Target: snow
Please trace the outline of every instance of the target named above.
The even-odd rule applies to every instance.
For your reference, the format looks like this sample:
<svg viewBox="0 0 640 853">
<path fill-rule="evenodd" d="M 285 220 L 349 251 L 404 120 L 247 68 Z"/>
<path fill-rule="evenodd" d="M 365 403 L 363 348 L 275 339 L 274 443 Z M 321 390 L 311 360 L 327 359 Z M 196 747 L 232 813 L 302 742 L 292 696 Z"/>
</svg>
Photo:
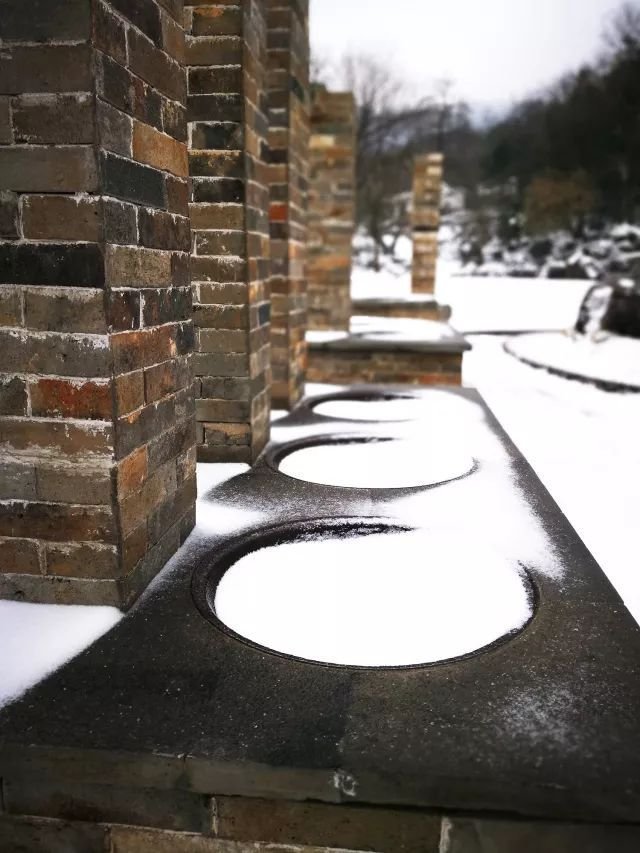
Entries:
<svg viewBox="0 0 640 853">
<path fill-rule="evenodd" d="M 17 698 L 27 690 L 92 644 L 119 622 L 123 615 L 114 607 L 100 607 L 47 605 L 7 601 L 0 602 L 0 707 Z"/>
<path fill-rule="evenodd" d="M 451 325 L 459 331 L 466 334 L 477 332 L 503 332 L 507 333 L 525 331 L 562 330 L 573 328 L 577 320 L 579 308 L 592 282 L 584 281 L 503 278 L 480 280 L 471 278 L 461 279 L 444 276 L 439 280 L 437 293 L 439 301 L 452 307 Z"/>
<path fill-rule="evenodd" d="M 437 342 L 457 338 L 454 330 L 446 325 L 432 320 L 416 319 L 409 318 L 405 319 L 372 317 L 355 315 L 351 320 L 351 333 L 357 335 L 365 335 L 370 338 L 393 341 L 400 339 L 407 339 L 428 342 Z"/>
<path fill-rule="evenodd" d="M 296 479 L 326 485 L 349 488 L 407 488 L 446 482 L 463 476 L 472 470 L 474 463 L 471 457 L 453 447 L 444 449 L 435 442 L 431 446 L 423 441 L 394 441 L 368 441 L 359 443 L 323 444 L 298 450 L 285 457 L 278 467 L 281 472 Z"/>
<path fill-rule="evenodd" d="M 640 441 L 640 395 L 632 393 L 611 393 L 586 384 L 561 378 L 525 365 L 503 350 L 503 339 L 479 336 L 471 339 L 473 351 L 464 356 L 464 384 L 476 386 L 503 426 L 528 460 L 613 584 L 636 620 L 640 623 L 640 575 L 637 558 L 637 532 L 640 513 Z"/>
<path fill-rule="evenodd" d="M 309 344 L 319 344 L 330 343 L 348 338 L 348 333 L 343 331 L 321 330 L 310 330 L 306 332 L 306 339 Z"/>
<path fill-rule="evenodd" d="M 592 283 L 588 281 L 554 280 L 515 278 L 460 278 L 453 275 L 454 269 L 448 261 L 441 261 L 438 266 L 437 295 L 439 303 L 452 306 L 451 326 L 463 333 L 484 332 L 502 332 L 507 333 L 525 331 L 562 330 L 574 327 L 580 305 Z M 408 272 L 399 277 L 386 273 L 378 274 L 372 271 L 355 268 L 352 281 L 352 297 L 356 299 L 397 297 L 403 299 L 411 295 L 411 276 Z"/>
<path fill-rule="evenodd" d="M 272 650 L 323 663 L 379 667 L 432 663 L 473 652 L 523 627 L 533 615 L 528 585 L 515 565 L 485 542 L 451 541 L 450 536 L 431 531 L 357 536 L 346 539 L 327 538 L 289 543 L 262 549 L 244 556 L 223 575 L 214 600 L 217 617 L 237 634 Z"/>
<path fill-rule="evenodd" d="M 519 358 L 569 374 L 604 383 L 617 383 L 637 387 L 640 391 L 640 340 L 626 337 L 601 333 L 593 337 L 589 336 L 557 333 L 545 333 L 541 334 L 520 336 L 510 341 L 506 345 L 510 353 Z"/>
<path fill-rule="evenodd" d="M 469 416 L 473 407 L 462 397 L 440 391 L 434 390 L 428 400 L 418 397 L 395 397 L 388 399 L 361 399 L 344 397 L 340 399 L 326 400 L 312 407 L 316 414 L 331 418 L 364 422 L 397 422 L 408 421 L 420 418 L 429 419 L 457 416 L 462 417 Z"/>
</svg>

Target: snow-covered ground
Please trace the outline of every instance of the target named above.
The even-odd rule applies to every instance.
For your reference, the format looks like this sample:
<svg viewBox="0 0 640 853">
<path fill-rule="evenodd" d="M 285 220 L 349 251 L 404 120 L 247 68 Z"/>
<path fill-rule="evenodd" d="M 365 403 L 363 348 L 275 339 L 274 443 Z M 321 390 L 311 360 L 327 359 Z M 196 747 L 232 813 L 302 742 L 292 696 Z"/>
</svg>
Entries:
<svg viewBox="0 0 640 853">
<path fill-rule="evenodd" d="M 543 333 L 518 336 L 507 343 L 507 348 L 511 354 L 536 366 L 545 366 L 556 372 L 606 385 L 623 385 L 640 390 L 640 340 L 601 332 L 594 336 L 588 336 L 563 333 Z"/>
<path fill-rule="evenodd" d="M 526 365 L 503 351 L 503 339 L 493 336 L 471 337 L 473 351 L 464 356 L 464 384 L 477 387 L 504 427 L 518 446 L 618 591 L 636 620 L 640 623 L 640 565 L 638 555 L 638 521 L 640 514 L 640 394 L 607 392 L 580 382 L 564 379 Z"/>
<path fill-rule="evenodd" d="M 564 330 L 573 327 L 577 319 L 579 307 L 592 282 L 583 281 L 507 278 L 462 278 L 452 275 L 451 265 L 445 261 L 439 263 L 437 297 L 439 302 L 452 307 L 451 323 L 458 331 L 468 334 L 476 332 L 505 332 Z M 407 298 L 411 292 L 411 278 L 409 272 L 401 275 L 379 274 L 367 269 L 354 268 L 352 283 L 352 296 L 357 299 L 390 297 Z"/>
</svg>

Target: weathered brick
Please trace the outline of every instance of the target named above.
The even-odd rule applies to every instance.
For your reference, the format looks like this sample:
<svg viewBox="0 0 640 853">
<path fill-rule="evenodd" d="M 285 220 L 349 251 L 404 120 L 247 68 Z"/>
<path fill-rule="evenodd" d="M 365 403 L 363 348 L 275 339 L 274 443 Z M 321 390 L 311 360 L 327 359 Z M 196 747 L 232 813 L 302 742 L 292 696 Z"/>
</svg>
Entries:
<svg viewBox="0 0 640 853">
<path fill-rule="evenodd" d="M 107 337 L 101 336 L 6 330 L 0 328 L 0 350 L 3 354 L 3 365 L 7 371 L 18 373 L 38 373 L 44 375 L 70 376 L 99 378 L 108 376 L 110 371 L 110 356 Z"/>
<path fill-rule="evenodd" d="M 86 463 L 81 469 L 76 465 L 65 464 L 59 461 L 53 462 L 40 461 L 36 467 L 36 495 L 38 500 L 46 502 L 78 504 L 83 505 L 110 505 L 112 494 L 111 478 L 109 468 L 104 466 L 100 467 Z"/>
<path fill-rule="evenodd" d="M 108 246 L 106 253 L 106 277 L 108 284 L 112 287 L 169 287 L 172 283 L 171 253 L 142 248 L 126 246 Z"/>
<path fill-rule="evenodd" d="M 170 461 L 151 475 L 144 483 L 140 490 L 130 495 L 123 496 L 119 503 L 119 521 L 125 536 L 140 526 L 150 514 L 160 506 L 166 498 L 176 490 L 176 470 L 174 461 Z"/>
<path fill-rule="evenodd" d="M 196 178 L 192 183 L 192 200 L 195 202 L 206 202 L 212 204 L 239 204 L 245 201 L 245 183 L 242 179 L 220 178 Z"/>
<path fill-rule="evenodd" d="M 315 844 L 333 848 L 343 848 L 351 850 L 381 850 L 397 853 L 438 853 L 441 833 L 441 818 L 437 815 L 380 808 L 355 808 L 348 806 L 247 799 L 240 797 L 217 797 L 215 803 L 219 838 L 241 842 L 249 842 L 256 839 L 277 844 L 306 845 Z"/>
<path fill-rule="evenodd" d="M 0 573 L 23 574 L 29 574 L 38 575 L 42 573 L 41 550 L 37 541 L 28 539 L 6 538 L 0 538 Z"/>
<path fill-rule="evenodd" d="M 170 322 L 177 322 L 190 319 L 192 315 L 191 288 L 177 288 L 173 287 L 168 289 L 144 291 L 143 316 L 144 326 L 151 326 L 160 325 Z"/>
<path fill-rule="evenodd" d="M 77 145 L 66 147 L 0 147 L 0 186 L 12 190 L 26 192 L 67 192 L 94 191 L 98 189 L 98 173 L 94 151 L 91 147 Z"/>
<path fill-rule="evenodd" d="M 127 457 L 119 462 L 117 468 L 117 478 L 118 496 L 121 498 L 129 494 L 139 491 L 144 485 L 147 479 L 149 471 L 148 460 L 148 451 L 146 446 L 142 446 Z"/>
<path fill-rule="evenodd" d="M 27 388 L 25 380 L 17 376 L 6 376 L 0 375 L 0 415 L 26 415 L 28 406 Z"/>
<path fill-rule="evenodd" d="M 167 200 L 167 208 L 169 212 L 184 216 L 189 216 L 189 188 L 186 180 L 179 179 L 167 173 L 165 179 L 165 188 Z"/>
<path fill-rule="evenodd" d="M 165 200 L 164 181 L 161 173 L 156 170 L 113 154 L 108 153 L 101 156 L 101 168 L 103 183 L 103 190 L 106 194 L 115 196 L 116 198 L 154 207 L 164 208 Z"/>
<path fill-rule="evenodd" d="M 102 148 L 128 158 L 132 156 L 132 140 L 133 126 L 131 117 L 122 112 L 103 100 L 98 98 L 96 104 L 96 119 L 99 143 Z"/>
<path fill-rule="evenodd" d="M 9 144 L 13 142 L 13 138 L 11 116 L 10 101 L 8 97 L 0 97 L 0 144 Z"/>
<path fill-rule="evenodd" d="M 175 354 L 175 329 L 170 326 L 163 326 L 157 328 L 133 332 L 119 333 L 112 336 L 112 345 L 115 370 L 119 373 L 126 373 L 167 360 Z"/>
<path fill-rule="evenodd" d="M 31 401 L 32 414 L 37 417 L 54 417 L 107 420 L 112 412 L 111 384 L 106 381 L 99 382 L 91 381 L 67 380 L 53 378 L 41 378 L 29 381 L 29 393 Z"/>
<path fill-rule="evenodd" d="M 18 327 L 23 325 L 22 288 L 3 286 L 0 289 L 0 326 Z"/>
<path fill-rule="evenodd" d="M 243 229 L 245 218 L 244 207 L 240 204 L 226 204 L 222 206 L 206 203 L 204 204 L 194 204 L 190 205 L 191 224 L 193 229 L 205 229 L 212 230 L 216 229 L 237 230 Z"/>
<path fill-rule="evenodd" d="M 130 29 L 128 33 L 129 66 L 133 72 L 170 99 L 183 103 L 186 95 L 186 87 L 185 72 L 179 64 L 171 60 L 168 55 L 134 30 Z"/>
<path fill-rule="evenodd" d="M 65 0 L 64 4 L 49 3 L 44 0 L 37 0 L 28 6 L 19 0 L 3 0 L 2 13 L 0 20 L 0 39 L 7 41 L 43 42 L 50 41 L 80 41 L 88 39 L 91 31 L 91 7 L 87 0 Z"/>
<path fill-rule="evenodd" d="M 163 791 L 120 786 L 73 784 L 62 780 L 50 781 L 45 779 L 37 782 L 22 783 L 14 780 L 5 782 L 5 799 L 7 811 L 12 814 L 28 814 L 33 813 L 75 822 L 85 820 L 96 823 L 110 823 L 149 826 L 177 830 L 206 831 L 211 821 L 209 802 L 205 796 L 176 790 Z M 82 546 L 87 549 L 88 560 L 95 560 L 96 546 Z"/>
<path fill-rule="evenodd" d="M 193 37 L 187 36 L 185 47 L 186 62 L 190 66 L 212 66 L 241 65 L 243 60 L 243 40 L 238 37 L 221 38 L 217 37 Z"/>
<path fill-rule="evenodd" d="M 13 125 L 15 142 L 33 144 L 71 144 L 92 143 L 94 139 L 94 98 L 88 93 L 66 95 L 54 94 L 26 94 L 14 99 L 12 106 Z"/>
<path fill-rule="evenodd" d="M 14 459 L 6 458 L 0 460 L 0 477 L 3 487 L 3 499 L 14 499 L 27 500 L 36 498 L 36 474 L 34 465 L 28 461 L 21 462 Z"/>
<path fill-rule="evenodd" d="M 5 243 L 0 246 L 0 282 L 15 284 L 79 286 L 77 287 L 101 287 L 104 283 L 104 270 L 102 256 L 99 245 L 87 244 L 72 245 L 58 244 Z"/>
<path fill-rule="evenodd" d="M 136 160 L 162 170 L 167 171 L 179 177 L 186 177 L 188 173 L 188 163 L 186 146 L 182 143 L 167 135 L 159 132 L 149 125 L 135 121 L 133 131 L 133 155 Z"/>
<path fill-rule="evenodd" d="M 98 54 L 97 59 L 97 94 L 118 109 L 142 121 L 150 124 L 159 129 L 162 127 L 162 96 L 142 80 L 114 61 L 109 57 Z"/>
<path fill-rule="evenodd" d="M 244 125 L 234 122 L 209 121 L 193 123 L 192 128 L 192 149 L 231 150 L 241 150 L 244 145 Z M 212 73 L 216 73 L 218 69 L 213 69 Z"/>
<path fill-rule="evenodd" d="M 34 538 L 53 541 L 91 541 L 95 540 L 105 543 L 115 543 L 117 539 L 117 531 L 110 508 L 94 507 L 84 507 L 60 504 L 11 501 L 0 504 L 0 536 L 24 538 Z"/>
<path fill-rule="evenodd" d="M 97 457 L 110 458 L 113 451 L 113 431 L 110 425 L 96 424 L 82 424 L 35 419 L 5 417 L 0 422 L 0 448 L 14 455 L 29 455 L 40 454 L 68 458 L 75 461 L 78 457 L 86 458 L 87 454 L 93 454 Z"/>
<path fill-rule="evenodd" d="M 160 44 L 162 33 L 160 19 L 160 14 L 158 6 L 153 0 L 110 0 L 112 5 L 123 17 L 129 21 L 156 44 Z"/>
<path fill-rule="evenodd" d="M 164 133 L 185 144 L 187 140 L 186 108 L 180 103 L 166 99 L 162 101 L 162 128 Z"/>
<path fill-rule="evenodd" d="M 112 199 L 103 199 L 102 206 L 104 237 L 106 243 L 112 243 L 130 245 L 135 245 L 138 241 L 138 226 L 137 221 L 138 209 L 135 205 L 116 201 Z"/>
<path fill-rule="evenodd" d="M 141 294 L 131 290 L 110 290 L 107 308 L 107 319 L 110 332 L 116 332 L 134 330 L 141 327 Z"/>
<path fill-rule="evenodd" d="M 137 410 L 143 406 L 145 402 L 144 374 L 142 370 L 138 370 L 127 374 L 122 374 L 116 377 L 115 381 L 116 399 L 116 409 L 118 416 L 126 415 Z"/>
<path fill-rule="evenodd" d="M 93 37 L 93 44 L 99 50 L 104 52 L 120 64 L 127 65 L 126 30 L 124 24 L 102 0 L 97 0 L 94 4 Z"/>
<path fill-rule="evenodd" d="M 168 213 L 151 209 L 139 209 L 139 241 L 141 245 L 151 248 L 177 250 L 184 252 L 189 252 L 191 243 L 189 220 L 185 217 L 177 217 Z"/>
<path fill-rule="evenodd" d="M 117 549 L 113 546 L 99 544 L 79 543 L 60 543 L 58 544 L 47 544 L 45 548 L 45 573 L 50 576 L 65 577 L 74 577 L 101 580 L 116 578 L 120 575 L 119 559 Z"/>
<path fill-rule="evenodd" d="M 0 190 L 0 238 L 18 239 L 20 235 L 19 230 L 19 220 L 18 197 L 15 193 L 3 190 Z"/>
<path fill-rule="evenodd" d="M 91 91 L 93 75 L 92 70 L 92 51 L 89 43 L 68 45 L 5 46 L 0 56 L 0 94 L 8 94 L 83 91 Z M 42 14 L 47 19 L 48 11 Z M 23 9 L 28 8 L 21 4 Z"/>
<path fill-rule="evenodd" d="M 85 289 L 56 287 L 50 288 L 24 288 L 24 324 L 28 329 L 44 331 L 71 332 L 94 334 L 105 334 L 107 330 L 104 307 L 104 291 L 97 289 Z"/>
<path fill-rule="evenodd" d="M 102 235 L 101 204 L 97 198 L 88 196 L 83 197 L 64 195 L 28 195 L 22 199 L 22 222 L 24 236 L 30 240 L 74 240 L 86 242 L 98 242 Z"/>
</svg>

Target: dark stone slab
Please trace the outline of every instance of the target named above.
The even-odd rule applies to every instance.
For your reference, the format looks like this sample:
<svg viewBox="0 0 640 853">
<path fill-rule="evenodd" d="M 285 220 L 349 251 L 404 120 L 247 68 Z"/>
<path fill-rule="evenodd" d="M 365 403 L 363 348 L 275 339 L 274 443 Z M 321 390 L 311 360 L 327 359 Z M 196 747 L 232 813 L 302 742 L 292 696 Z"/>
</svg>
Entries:
<svg viewBox="0 0 640 853">
<path fill-rule="evenodd" d="M 465 338 L 445 323 L 421 321 L 430 332 L 422 337 L 413 337 L 401 332 L 352 332 L 341 337 L 336 332 L 336 337 L 325 340 L 315 339 L 312 333 L 308 340 L 309 350 L 334 353 L 395 352 L 410 353 L 460 354 L 470 350 L 471 346 Z"/>
<path fill-rule="evenodd" d="M 367 309 L 384 308 L 407 307 L 418 306 L 422 308 L 435 308 L 440 307 L 436 297 L 430 296 L 411 295 L 404 297 L 390 297 L 370 298 L 352 299 L 353 314 L 366 313 Z"/>
<path fill-rule="evenodd" d="M 29 789 L 30 780 L 46 791 L 53 779 L 75 791 L 78 784 L 244 796 L 460 811 L 609 824 L 640 823 L 640 630 L 593 559 L 540 482 L 474 391 L 446 390 L 470 409 L 464 432 L 476 449 L 477 469 L 463 480 L 423 491 L 391 495 L 370 490 L 346 490 L 296 481 L 273 470 L 263 459 L 251 472 L 234 478 L 200 497 L 213 529 L 202 525 L 120 624 L 95 645 L 0 714 L 0 771 L 9 792 Z M 542 528 L 549 548 L 534 561 L 521 544 L 539 597 L 535 617 L 517 637 L 480 654 L 445 664 L 386 670 L 325 666 L 277 655 L 238 640 L 202 616 L 192 598 L 193 573 L 207 572 L 225 547 L 245 532 L 314 518 L 381 517 L 431 528 L 450 521 L 450 506 L 458 506 L 460 535 L 470 535 L 476 513 L 488 538 L 514 537 L 507 506 L 523 507 Z M 274 447 L 305 435 L 363 432 L 362 422 L 328 421 L 306 406 L 274 425 Z M 372 434 L 403 435 L 404 425 L 371 424 Z M 410 390 L 427 402 L 442 400 L 443 390 Z M 495 492 L 497 470 L 508 473 L 508 492 Z M 237 524 L 224 522 L 237 509 Z"/>
</svg>

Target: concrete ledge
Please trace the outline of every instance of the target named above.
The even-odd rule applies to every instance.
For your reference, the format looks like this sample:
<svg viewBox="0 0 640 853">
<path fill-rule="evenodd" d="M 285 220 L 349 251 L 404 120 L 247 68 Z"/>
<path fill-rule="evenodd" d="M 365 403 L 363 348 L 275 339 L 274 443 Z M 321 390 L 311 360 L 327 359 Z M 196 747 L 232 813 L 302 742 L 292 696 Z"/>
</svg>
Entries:
<svg viewBox="0 0 640 853">
<path fill-rule="evenodd" d="M 409 389 L 423 400 L 429 414 L 416 427 L 450 413 L 478 460 L 478 470 L 461 481 L 414 494 L 345 494 L 344 490 L 297 481 L 273 471 L 262 458 L 255 468 L 210 489 L 200 502 L 208 521 L 114 630 L 17 701 L 0 711 L 0 851 L 28 853 L 244 853 L 265 850 L 274 853 L 344 849 L 396 853 L 579 853 L 636 853 L 640 830 L 640 631 L 593 558 L 477 394 L 467 389 Z M 440 664 L 382 671 L 325 666 L 266 652 L 219 630 L 199 612 L 193 597 L 194 572 L 208 571 L 228 546 L 272 525 L 357 515 L 489 541 L 526 567 L 537 589 L 536 616 L 518 636 L 494 649 Z M 284 446 L 302 435 L 333 433 L 335 428 L 313 410 L 311 400 L 275 425 L 273 447 Z M 406 424 L 386 422 L 385 435 L 406 436 Z M 342 422 L 343 434 L 366 426 Z M 388 386 L 368 390 L 388 397 Z"/>
<path fill-rule="evenodd" d="M 402 330 L 370 331 L 343 333 L 308 334 L 308 362 L 307 377 L 310 382 L 347 384 L 364 383 L 407 384 L 414 385 L 461 384 L 462 356 L 472 347 L 465 339 L 446 324 L 420 321 L 414 337 L 408 337 Z"/>
</svg>

